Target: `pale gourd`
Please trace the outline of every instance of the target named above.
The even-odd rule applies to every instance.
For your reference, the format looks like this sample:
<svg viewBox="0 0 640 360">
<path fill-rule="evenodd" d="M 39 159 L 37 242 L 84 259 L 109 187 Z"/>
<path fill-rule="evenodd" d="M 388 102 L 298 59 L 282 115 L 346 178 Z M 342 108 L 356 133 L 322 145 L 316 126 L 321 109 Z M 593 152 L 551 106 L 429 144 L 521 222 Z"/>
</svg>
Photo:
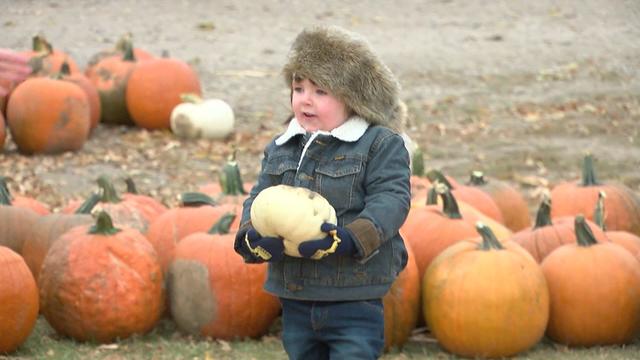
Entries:
<svg viewBox="0 0 640 360">
<path fill-rule="evenodd" d="M 221 99 L 203 99 L 194 94 L 183 94 L 181 98 L 183 102 L 173 108 L 170 118 L 170 126 L 173 133 L 182 138 L 191 139 L 196 139 L 200 138 L 209 139 L 224 139 L 233 131 L 234 125 L 234 112 L 230 105 Z"/>
<path fill-rule="evenodd" d="M 304 188 L 285 185 L 277 185 L 262 190 L 255 198 L 251 208 L 251 222 L 256 231 L 263 236 L 276 237 L 282 237 L 284 242 L 285 254 L 296 257 L 301 257 L 297 247 L 302 242 L 324 238 L 328 235 L 320 230 L 322 223 L 326 222 L 336 224 L 337 220 L 335 210 L 326 199 L 316 192 Z"/>
</svg>

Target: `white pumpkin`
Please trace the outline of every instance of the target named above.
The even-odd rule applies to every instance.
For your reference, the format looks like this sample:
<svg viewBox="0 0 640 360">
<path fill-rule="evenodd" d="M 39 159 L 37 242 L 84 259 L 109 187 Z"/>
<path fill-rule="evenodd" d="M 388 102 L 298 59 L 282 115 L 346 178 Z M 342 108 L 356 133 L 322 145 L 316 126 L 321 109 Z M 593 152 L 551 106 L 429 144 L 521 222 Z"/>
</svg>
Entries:
<svg viewBox="0 0 640 360">
<path fill-rule="evenodd" d="M 282 185 L 277 185 L 262 190 L 253 201 L 251 208 L 251 222 L 256 231 L 263 236 L 276 237 L 282 237 L 284 242 L 285 254 L 296 257 L 301 257 L 297 246 L 303 242 L 323 238 L 328 235 L 320 230 L 322 223 L 326 222 L 336 224 L 337 220 L 335 210 L 324 197 L 318 193 L 305 188 Z"/>
<path fill-rule="evenodd" d="M 203 99 L 194 94 L 183 94 L 181 98 L 183 102 L 173 108 L 170 118 L 170 126 L 173 133 L 180 137 L 190 139 L 204 138 L 207 139 L 221 139 L 225 138 L 233 131 L 234 125 L 234 114 L 231 106 L 221 99 Z"/>
</svg>

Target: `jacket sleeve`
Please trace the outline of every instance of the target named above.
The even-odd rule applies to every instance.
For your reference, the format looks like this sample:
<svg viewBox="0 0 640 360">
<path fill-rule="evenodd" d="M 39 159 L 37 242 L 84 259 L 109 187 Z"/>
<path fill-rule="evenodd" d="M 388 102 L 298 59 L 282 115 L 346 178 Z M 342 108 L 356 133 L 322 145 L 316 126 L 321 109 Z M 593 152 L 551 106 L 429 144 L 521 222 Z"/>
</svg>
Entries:
<svg viewBox="0 0 640 360">
<path fill-rule="evenodd" d="M 365 207 L 353 222 L 345 226 L 354 237 L 361 257 L 365 261 L 376 253 L 378 248 L 385 242 L 397 234 L 408 214 L 410 207 L 410 173 L 409 156 L 402 139 L 397 133 L 387 133 L 376 140 L 371 148 L 365 174 L 365 184 L 366 190 Z"/>
</svg>

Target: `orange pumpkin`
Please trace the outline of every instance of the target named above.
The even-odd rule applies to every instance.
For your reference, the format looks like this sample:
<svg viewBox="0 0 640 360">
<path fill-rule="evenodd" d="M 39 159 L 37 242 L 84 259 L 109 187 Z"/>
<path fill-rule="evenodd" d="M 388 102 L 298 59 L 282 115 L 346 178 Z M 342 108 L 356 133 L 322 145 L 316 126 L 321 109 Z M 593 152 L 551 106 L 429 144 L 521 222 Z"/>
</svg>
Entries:
<svg viewBox="0 0 640 360">
<path fill-rule="evenodd" d="M 497 204 L 489 194 L 473 186 L 462 185 L 456 182 L 452 182 L 439 171 L 435 170 L 430 170 L 427 174 L 428 179 L 433 183 L 441 183 L 447 186 L 458 200 L 468 203 L 481 212 L 499 223 L 504 224 L 504 218 L 500 209 Z"/>
<path fill-rule="evenodd" d="M 545 196 L 537 212 L 535 223 L 532 227 L 513 234 L 511 240 L 517 243 L 527 250 L 539 263 L 557 248 L 563 245 L 575 243 L 576 239 L 574 226 L 575 222 L 573 217 L 566 216 L 561 218 L 551 219 L 551 200 Z M 608 241 L 606 235 L 593 222 L 587 221 L 592 228 L 597 241 L 602 242 Z"/>
<path fill-rule="evenodd" d="M 39 308 L 38 291 L 36 284 L 24 260 L 15 251 L 0 245 L 0 335 L 0 354 L 12 352 L 18 348 L 29 336 L 36 323 Z"/>
<path fill-rule="evenodd" d="M 40 215 L 45 215 L 50 214 L 51 211 L 47 205 L 34 198 L 26 196 L 16 195 L 11 194 L 8 187 L 7 182 L 7 178 L 3 176 L 0 176 L 0 185 L 3 189 L 3 194 L 0 203 L 6 205 L 11 205 L 16 207 L 27 208 L 32 210 L 36 213 Z"/>
<path fill-rule="evenodd" d="M 60 72 L 63 63 L 67 62 L 71 73 L 79 72 L 79 68 L 75 61 L 66 53 L 60 50 L 53 48 L 43 35 L 37 35 L 32 38 L 32 50 L 22 53 L 30 58 L 29 63 L 33 70 L 33 75 L 42 76 L 50 76 Z"/>
<path fill-rule="evenodd" d="M 49 78 L 30 78 L 18 85 L 12 93 L 7 108 L 7 120 L 9 129 L 19 151 L 26 154 L 45 153 L 50 154 L 81 149 L 88 137 L 90 126 L 90 110 L 87 95 L 79 86 L 68 82 Z"/>
<path fill-rule="evenodd" d="M 436 205 L 429 205 L 424 207 L 411 209 L 407 218 L 400 231 L 404 238 L 411 247 L 415 255 L 419 274 L 421 279 L 430 264 L 436 256 L 449 246 L 461 240 L 476 237 L 477 233 L 472 223 L 465 219 L 460 213 L 457 202 L 448 189 L 444 188 L 444 192 L 440 193 L 442 200 L 442 206 Z"/>
<path fill-rule="evenodd" d="M 150 224 L 147 234 L 147 238 L 156 250 L 163 272 L 166 272 L 170 263 L 173 259 L 176 246 L 182 239 L 191 234 L 199 232 L 204 232 L 210 229 L 225 214 L 231 212 L 238 214 L 230 229 L 237 230 L 239 226 L 241 207 L 230 205 L 218 205 L 209 197 L 204 194 L 198 193 L 185 193 L 181 195 L 181 207 L 170 209 L 161 215 Z"/>
<path fill-rule="evenodd" d="M 18 253 L 22 251 L 23 244 L 25 240 L 31 237 L 31 233 L 35 222 L 39 215 L 29 208 L 25 208 L 12 206 L 9 193 L 5 187 L 0 186 L 0 246 L 4 246 L 9 248 Z"/>
<path fill-rule="evenodd" d="M 626 249 L 640 261 L 640 237 L 627 231 L 610 231 L 606 229 L 605 221 L 606 217 L 604 199 L 607 197 L 603 190 L 599 194 L 594 216 L 594 221 L 600 229 L 604 231 L 607 238 L 612 242 L 622 246 Z"/>
<path fill-rule="evenodd" d="M 421 283 L 415 256 L 411 248 L 407 246 L 408 258 L 407 265 L 394 281 L 388 293 L 383 297 L 384 311 L 384 329 L 385 351 L 395 347 L 401 348 L 408 340 L 420 317 L 420 289 Z"/>
<path fill-rule="evenodd" d="M 121 59 L 126 54 L 128 47 L 132 49 L 133 58 L 137 61 L 142 61 L 154 58 L 155 56 L 145 50 L 133 46 L 131 33 L 127 33 L 120 38 L 112 49 L 103 50 L 95 54 L 89 59 L 85 68 L 85 74 L 88 78 L 92 77 L 96 70 L 96 65 L 105 58 L 114 57 Z"/>
<path fill-rule="evenodd" d="M 6 138 L 6 131 L 5 120 L 4 118 L 2 109 L 0 109 L 0 151 L 2 151 L 4 147 L 4 145 Z"/>
<path fill-rule="evenodd" d="M 126 103 L 126 88 L 131 73 L 136 63 L 136 59 L 133 54 L 133 51 L 129 45 L 122 56 L 113 56 L 105 58 L 96 63 L 92 72 L 87 73 L 87 76 L 96 89 L 99 95 L 101 107 L 101 115 L 100 122 L 107 124 L 126 125 L 134 125 Z"/>
<path fill-rule="evenodd" d="M 474 171 L 471 175 L 470 179 L 467 185 L 479 188 L 488 194 L 494 200 L 500 211 L 504 219 L 504 225 L 512 231 L 518 231 L 526 228 L 531 225 L 531 220 L 528 205 L 521 193 L 507 183 L 496 179 L 487 179 L 481 171 Z"/>
<path fill-rule="evenodd" d="M 136 125 L 146 129 L 169 129 L 171 112 L 175 106 L 181 103 L 180 95 L 184 93 L 194 93 L 201 96 L 200 82 L 197 75 L 188 64 L 178 59 L 166 58 L 157 58 L 138 63 L 131 74 L 126 89 L 126 104 Z"/>
<path fill-rule="evenodd" d="M 583 216 L 576 216 L 575 221 L 576 243 L 564 245 L 553 252 L 543 261 L 541 266 L 548 283 L 551 302 L 547 336 L 557 342 L 572 346 L 586 346 L 624 344 L 633 341 L 640 330 L 640 264 L 637 259 L 621 246 L 608 242 L 598 242 L 591 231 L 595 229 L 588 225 Z"/>
<path fill-rule="evenodd" d="M 139 231 L 129 228 L 114 228 L 107 212 L 100 212 L 94 227 L 82 226 L 76 227 L 65 233 L 52 246 L 46 256 L 40 273 L 39 284 L 42 312 L 49 323 L 58 333 L 80 341 L 112 342 L 116 339 L 124 339 L 134 334 L 145 333 L 154 327 L 163 312 L 164 304 L 163 276 L 154 249 Z"/>
<path fill-rule="evenodd" d="M 230 339 L 246 337 L 257 337 L 265 334 L 279 313 L 280 304 L 277 298 L 264 291 L 262 287 L 267 275 L 267 264 L 245 264 L 240 256 L 235 253 L 234 248 L 235 233 L 226 233 L 226 229 L 233 220 L 234 215 L 224 216 L 208 233 L 199 232 L 189 235 L 177 245 L 174 259 L 169 268 L 167 284 L 171 314 L 179 329 L 186 333 L 221 339 Z"/>
<path fill-rule="evenodd" d="M 584 157 L 582 182 L 565 182 L 557 185 L 552 189 L 551 194 L 553 205 L 551 216 L 554 218 L 564 216 L 574 216 L 583 213 L 588 219 L 593 220 L 593 209 L 595 208 L 599 192 L 604 191 L 607 195 L 605 201 L 605 205 L 607 209 L 607 216 L 605 223 L 607 230 L 614 230 L 627 231 L 640 236 L 640 198 L 633 191 L 623 184 L 607 184 L 597 181 L 595 173 L 592 154 Z"/>
<path fill-rule="evenodd" d="M 459 242 L 446 250 L 436 258 L 426 272 L 422 284 L 423 306 L 425 319 L 434 336 L 443 347 L 454 354 L 469 357 L 491 358 L 512 356 L 530 348 L 540 341 L 544 334 L 549 318 L 549 292 L 542 272 L 535 260 L 517 244 L 508 241 L 500 243 L 486 226 L 478 225 L 478 231 L 482 237 Z"/>
</svg>

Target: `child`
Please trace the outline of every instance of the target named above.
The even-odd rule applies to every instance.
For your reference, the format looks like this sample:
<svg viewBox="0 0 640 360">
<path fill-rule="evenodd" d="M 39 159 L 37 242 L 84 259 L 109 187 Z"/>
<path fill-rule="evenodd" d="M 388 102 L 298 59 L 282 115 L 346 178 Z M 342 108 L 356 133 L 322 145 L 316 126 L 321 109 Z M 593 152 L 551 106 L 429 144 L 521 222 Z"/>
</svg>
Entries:
<svg viewBox="0 0 640 360">
<path fill-rule="evenodd" d="M 283 345 L 291 359 L 375 359 L 381 355 L 384 344 L 384 319 L 382 299 L 408 260 L 405 246 L 398 232 L 408 213 L 410 205 L 409 156 L 401 137 L 393 128 L 397 127 L 401 110 L 398 97 L 399 85 L 389 69 L 376 57 L 363 39 L 342 29 L 319 27 L 302 31 L 295 39 L 283 70 L 285 81 L 291 88 L 291 104 L 293 115 L 285 132 L 276 138 L 266 147 L 259 177 L 244 205 L 241 227 L 236 236 L 235 248 L 248 264 L 269 261 L 269 269 L 265 289 L 282 299 Z M 327 237 L 306 242 L 298 247 L 303 258 L 284 256 L 282 239 L 263 237 L 251 227 L 250 211 L 253 200 L 262 189 L 280 184 L 304 187 L 320 193 L 335 208 L 338 220 L 337 225 L 325 223 L 320 227 Z M 319 250 L 329 250 L 334 240 L 328 233 L 335 231 L 341 241 L 334 252 L 319 260 L 309 259 Z"/>
</svg>

